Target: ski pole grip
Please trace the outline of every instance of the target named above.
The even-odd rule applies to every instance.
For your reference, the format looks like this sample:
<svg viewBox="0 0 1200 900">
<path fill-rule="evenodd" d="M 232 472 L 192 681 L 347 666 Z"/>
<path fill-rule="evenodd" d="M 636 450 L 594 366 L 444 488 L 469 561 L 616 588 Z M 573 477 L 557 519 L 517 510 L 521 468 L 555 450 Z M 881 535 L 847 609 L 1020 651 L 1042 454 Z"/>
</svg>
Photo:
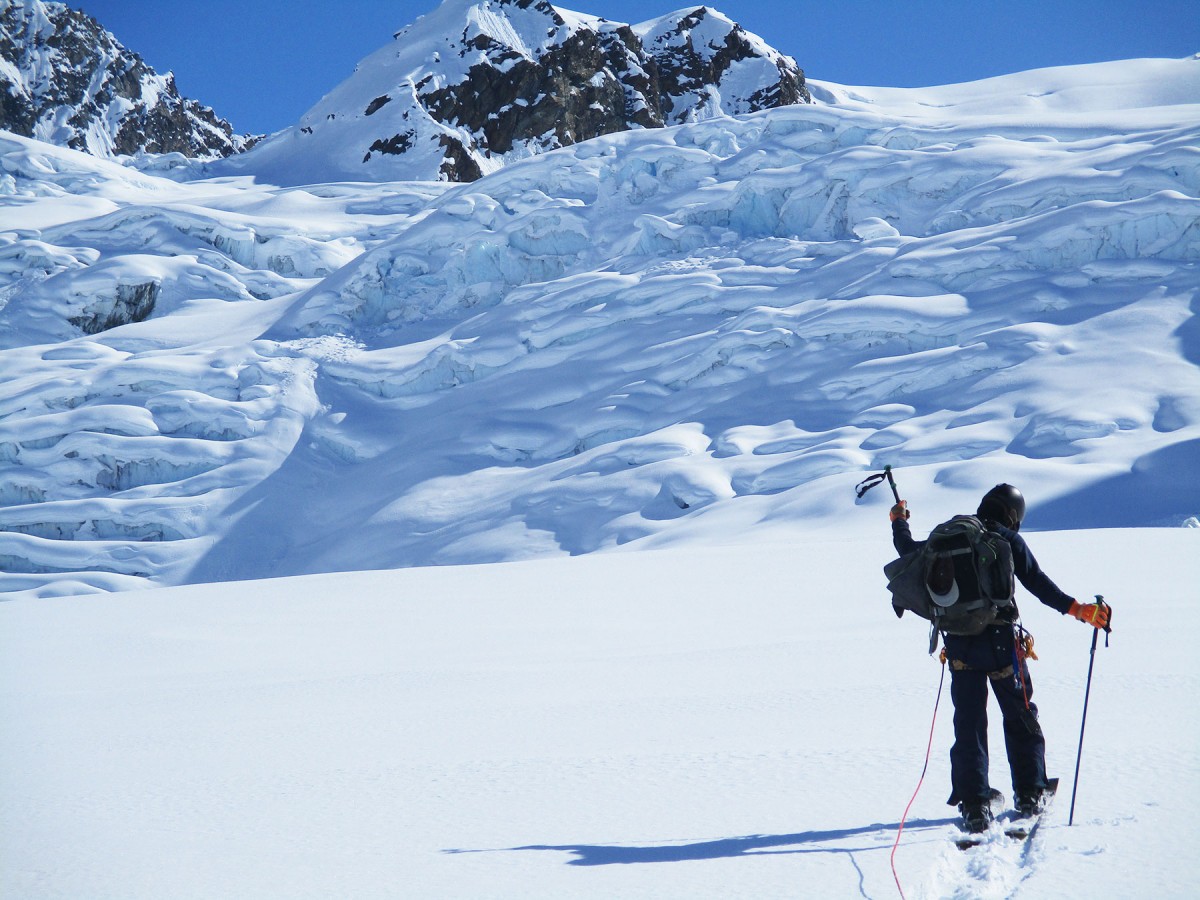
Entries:
<svg viewBox="0 0 1200 900">
<path fill-rule="evenodd" d="M 1106 632 L 1106 647 L 1108 646 L 1109 636 L 1112 631 L 1112 606 L 1105 602 L 1103 595 L 1095 595 L 1096 602 L 1098 606 L 1103 607 L 1108 610 L 1108 618 L 1103 630 Z"/>
</svg>

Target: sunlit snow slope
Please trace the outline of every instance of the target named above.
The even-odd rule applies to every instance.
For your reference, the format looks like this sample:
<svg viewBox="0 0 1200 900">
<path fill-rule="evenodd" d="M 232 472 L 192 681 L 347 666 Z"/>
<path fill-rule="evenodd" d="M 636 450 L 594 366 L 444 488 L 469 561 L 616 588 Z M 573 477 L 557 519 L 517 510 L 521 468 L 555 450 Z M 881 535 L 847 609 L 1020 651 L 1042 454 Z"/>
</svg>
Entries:
<svg viewBox="0 0 1200 900">
<path fill-rule="evenodd" d="M 0 547 L 1 589 L 47 593 L 362 568 L 512 559 L 743 533 L 803 518 L 835 528 L 853 482 L 886 462 L 901 469 L 904 488 L 973 503 L 981 486 L 1008 479 L 1026 488 L 1042 528 L 1182 524 L 1200 511 L 1186 475 L 1200 460 L 1200 104 L 1200 60 L 1141 60 L 1030 73 L 912 92 L 815 85 L 820 104 L 599 139 L 513 165 L 471 185 L 365 184 L 276 189 L 244 179 L 177 184 L 24 139 L 3 136 L 0 220 Z"/>
<path fill-rule="evenodd" d="M 0 895 L 27 900 L 50 898 L 491 898 L 682 898 L 897 898 L 896 881 L 910 900 L 1191 899 L 1200 875 L 1195 811 L 1200 774 L 1200 714 L 1196 702 L 1194 585 L 1200 582 L 1200 530 L 1125 529 L 1035 534 L 1030 542 L 1046 570 L 1072 594 L 1103 591 L 1115 606 L 1112 645 L 1097 647 L 1073 826 L 1068 827 L 1091 630 L 1022 594 L 1022 621 L 1036 635 L 1040 659 L 1030 665 L 1050 773 L 1063 779 L 1058 800 L 1029 845 L 993 833 L 981 848 L 961 853 L 956 811 L 947 804 L 952 719 L 948 689 L 941 698 L 930 763 L 893 857 L 899 824 L 922 772 L 941 667 L 927 656 L 924 621 L 893 618 L 878 566 L 889 544 L 886 504 L 849 512 L 862 529 L 858 540 L 829 540 L 800 525 L 781 541 L 488 565 L 329 575 L 0 603 Z M 1012 798 L 998 714 L 990 732 L 991 784 Z M 918 525 L 938 521 L 918 503 Z"/>
</svg>

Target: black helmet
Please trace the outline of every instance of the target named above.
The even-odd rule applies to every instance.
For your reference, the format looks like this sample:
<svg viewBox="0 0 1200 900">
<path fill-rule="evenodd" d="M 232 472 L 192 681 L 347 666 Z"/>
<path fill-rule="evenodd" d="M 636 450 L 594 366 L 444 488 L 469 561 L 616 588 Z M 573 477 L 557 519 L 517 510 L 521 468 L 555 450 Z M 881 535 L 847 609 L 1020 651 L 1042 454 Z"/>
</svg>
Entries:
<svg viewBox="0 0 1200 900">
<path fill-rule="evenodd" d="M 977 514 L 980 519 L 993 521 L 1007 526 L 1018 531 L 1025 514 L 1026 506 L 1024 498 L 1020 491 L 1012 485 L 1004 483 L 997 485 L 985 494 L 979 505 Z"/>
</svg>

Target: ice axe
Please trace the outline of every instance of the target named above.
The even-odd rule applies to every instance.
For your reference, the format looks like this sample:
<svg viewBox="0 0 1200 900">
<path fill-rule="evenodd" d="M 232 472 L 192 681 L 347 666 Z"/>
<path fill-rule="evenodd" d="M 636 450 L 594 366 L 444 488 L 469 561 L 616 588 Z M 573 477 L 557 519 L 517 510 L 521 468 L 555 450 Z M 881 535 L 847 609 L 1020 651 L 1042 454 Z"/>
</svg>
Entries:
<svg viewBox="0 0 1200 900">
<path fill-rule="evenodd" d="M 886 480 L 889 484 L 891 488 L 897 504 L 901 502 L 893 475 L 891 466 L 887 464 L 882 472 L 871 475 L 856 486 L 856 496 L 860 499 L 871 489 Z"/>
</svg>

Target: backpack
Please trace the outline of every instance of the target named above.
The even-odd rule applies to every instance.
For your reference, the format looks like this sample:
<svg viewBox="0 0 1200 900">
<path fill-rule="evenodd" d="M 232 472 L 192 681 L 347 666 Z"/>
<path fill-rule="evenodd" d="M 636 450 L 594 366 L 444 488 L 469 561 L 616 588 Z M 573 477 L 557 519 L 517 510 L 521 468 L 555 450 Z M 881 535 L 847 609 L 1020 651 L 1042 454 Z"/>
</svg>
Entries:
<svg viewBox="0 0 1200 900">
<path fill-rule="evenodd" d="M 937 634 L 978 635 L 995 622 L 1000 611 L 1013 606 L 1015 583 L 1011 547 L 1001 535 L 992 531 L 976 516 L 957 516 L 933 529 L 928 539 L 915 550 L 893 561 L 884 567 L 892 597 L 892 605 L 898 617 L 907 609 L 932 622 L 931 645 L 936 648 Z"/>
</svg>

